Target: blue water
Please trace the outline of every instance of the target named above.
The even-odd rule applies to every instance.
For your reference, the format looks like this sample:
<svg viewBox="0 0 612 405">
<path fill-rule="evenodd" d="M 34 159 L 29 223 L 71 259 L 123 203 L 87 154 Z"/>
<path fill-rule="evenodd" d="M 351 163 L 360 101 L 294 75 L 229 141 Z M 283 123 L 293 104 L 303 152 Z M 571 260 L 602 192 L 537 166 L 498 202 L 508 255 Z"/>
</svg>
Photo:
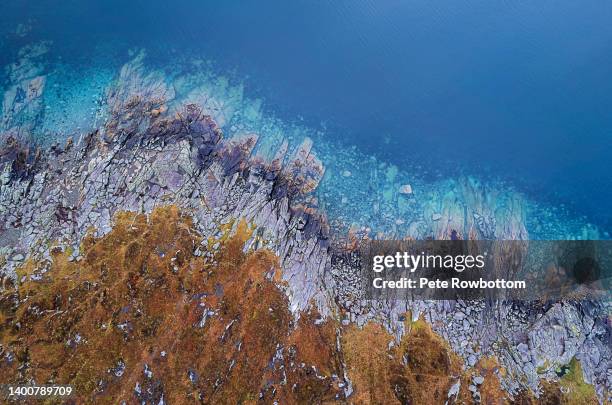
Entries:
<svg viewBox="0 0 612 405">
<path fill-rule="evenodd" d="M 50 39 L 54 44 L 48 58 L 88 72 L 94 60 L 112 62 L 136 47 L 148 48 L 153 63 L 163 67 L 170 60 L 187 55 L 214 61 L 215 69 L 245 79 L 247 93 L 266 99 L 266 107 L 286 120 L 302 119 L 307 126 L 325 129 L 326 136 L 342 140 L 401 167 L 416 161 L 444 174 L 467 173 L 504 178 L 534 198 L 566 206 L 604 228 L 611 229 L 612 173 L 612 23 L 612 3 L 608 1 L 361 1 L 180 1 L 54 0 L 5 0 L 0 7 L 0 28 L 3 33 L 13 31 L 17 21 L 31 21 L 32 31 L 27 38 Z M 4 33 L 0 44 L 0 65 L 11 62 L 20 46 L 21 39 Z"/>
</svg>

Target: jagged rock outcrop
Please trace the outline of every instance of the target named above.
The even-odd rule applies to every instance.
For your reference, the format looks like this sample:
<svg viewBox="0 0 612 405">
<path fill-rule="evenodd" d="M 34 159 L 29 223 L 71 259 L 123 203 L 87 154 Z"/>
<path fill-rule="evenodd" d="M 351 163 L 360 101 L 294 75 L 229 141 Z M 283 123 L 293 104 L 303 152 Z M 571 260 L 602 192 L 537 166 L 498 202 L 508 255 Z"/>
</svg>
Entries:
<svg viewBox="0 0 612 405">
<path fill-rule="evenodd" d="M 0 194 L 0 225 L 2 229 L 2 248 L 6 261 L 3 273 L 8 274 L 28 256 L 46 257 L 51 244 L 56 243 L 77 247 L 87 231 L 94 228 L 99 236 L 110 230 L 115 213 L 124 210 L 148 213 L 157 205 L 175 204 L 193 214 L 199 230 L 205 235 L 215 232 L 219 225 L 238 219 L 245 219 L 257 228 L 252 244 L 266 247 L 279 254 L 289 288 L 293 311 L 304 310 L 314 299 L 322 311 L 328 312 L 329 302 L 322 284 L 329 257 L 325 226 L 322 218 L 297 202 L 303 194 L 315 187 L 322 170 L 318 161 L 312 156 L 308 144 L 301 147 L 287 163 L 272 165 L 250 159 L 250 153 L 257 138 L 253 137 L 225 142 L 215 124 L 195 106 L 189 105 L 177 117 L 151 120 L 150 125 L 142 132 L 133 132 L 143 123 L 140 109 L 125 111 L 107 125 L 103 135 L 92 133 L 75 146 L 70 141 L 64 149 L 58 147 L 42 152 L 23 148 L 12 139 L 2 151 L 2 182 Z"/>
</svg>

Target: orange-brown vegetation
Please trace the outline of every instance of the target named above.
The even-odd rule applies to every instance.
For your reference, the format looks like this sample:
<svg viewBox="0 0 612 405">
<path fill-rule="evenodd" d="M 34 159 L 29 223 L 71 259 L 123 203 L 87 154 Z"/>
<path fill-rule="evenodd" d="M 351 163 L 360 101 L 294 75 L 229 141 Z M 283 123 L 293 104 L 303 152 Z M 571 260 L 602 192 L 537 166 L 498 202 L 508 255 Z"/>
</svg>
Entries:
<svg viewBox="0 0 612 405">
<path fill-rule="evenodd" d="M 336 337 L 339 332 L 336 323 L 331 320 L 322 320 L 314 309 L 309 312 L 302 314 L 295 329 L 291 333 L 287 343 L 286 357 L 284 367 L 287 383 L 282 385 L 278 384 L 274 387 L 278 390 L 278 399 L 280 404 L 296 404 L 329 403 L 343 399 L 344 394 L 338 378 L 329 378 L 334 375 L 342 377 L 341 355 L 337 350 Z"/>
<path fill-rule="evenodd" d="M 442 339 L 438 337 L 423 320 L 408 324 L 408 330 L 399 344 L 390 346 L 394 338 L 379 324 L 369 323 L 363 328 L 351 327 L 344 333 L 343 348 L 349 374 L 354 383 L 355 393 L 353 399 L 358 404 L 443 404 L 447 399 L 447 394 L 451 386 L 461 375 L 461 363 L 458 357 L 450 350 Z"/>
<path fill-rule="evenodd" d="M 355 391 L 352 399 L 356 404 L 400 403 L 395 395 L 391 384 L 392 374 L 391 368 L 400 362 L 388 351 L 389 344 L 393 339 L 380 324 L 368 323 L 361 329 L 355 326 L 351 326 L 344 332 L 342 344 L 349 375 L 353 383 Z"/>
<path fill-rule="evenodd" d="M 485 380 L 477 387 L 480 394 L 480 403 L 487 405 L 499 405 L 513 403 L 502 387 L 498 375 L 505 375 L 505 370 L 501 367 L 496 359 L 491 357 L 482 357 L 474 367 L 469 369 L 464 372 L 461 378 L 461 389 L 458 398 L 458 403 L 473 403 L 473 396 L 468 388 L 470 384 L 473 384 L 473 376 L 480 376 Z"/>
<path fill-rule="evenodd" d="M 337 328 L 329 321 L 315 325 L 316 313 L 304 314 L 295 329 L 286 296 L 279 287 L 280 273 L 276 257 L 268 251 L 243 252 L 244 243 L 250 236 L 249 226 L 242 221 L 235 231 L 202 245 L 203 238 L 194 230 L 191 220 L 174 207 L 157 208 L 150 216 L 123 212 L 117 216 L 112 231 L 101 238 L 87 237 L 81 245 L 81 260 L 69 261 L 70 254 L 57 249 L 49 263 L 28 262 L 18 271 L 18 282 L 14 287 L 9 282 L 0 296 L 0 342 L 3 359 L 0 364 L 0 381 L 7 383 L 37 382 L 74 385 L 77 403 L 131 403 L 163 397 L 166 403 L 251 403 L 261 398 L 268 403 L 281 397 L 285 403 L 318 403 L 338 397 L 342 391 L 332 379 L 331 374 L 341 375 L 335 345 Z M 197 247 L 212 246 L 213 242 L 221 246 L 207 258 L 194 254 Z"/>
<path fill-rule="evenodd" d="M 463 369 L 461 361 L 450 349 L 445 341 L 435 334 L 427 323 L 422 320 L 407 323 L 407 331 L 399 344 L 391 344 L 395 339 L 378 323 L 368 323 L 362 329 L 352 325 L 344 330 L 342 339 L 343 355 L 346 362 L 349 375 L 353 382 L 355 391 L 351 399 L 354 404 L 409 404 L 422 405 L 451 403 L 462 404 L 471 404 L 480 403 L 490 405 L 517 404 L 531 405 L 540 404 L 572 404 L 597 403 L 593 387 L 583 383 L 578 362 L 570 364 L 567 375 L 561 378 L 560 382 L 542 382 L 542 391 L 537 399 L 532 392 L 524 392 L 512 398 L 503 390 L 498 375 L 504 376 L 505 371 L 494 358 L 482 358 L 473 368 Z M 468 388 L 472 384 L 474 376 L 481 376 L 484 380 L 478 387 L 480 401 L 476 402 L 472 393 Z M 460 380 L 460 389 L 456 397 L 448 398 L 449 388 Z"/>
<path fill-rule="evenodd" d="M 27 261 L 17 272 L 17 281 L 3 280 L 0 296 L 0 383 L 73 384 L 76 403 L 157 403 L 163 394 L 165 403 L 242 404 L 261 403 L 318 404 L 345 402 L 360 404 L 445 404 L 450 387 L 460 380 L 462 386 L 454 403 L 475 403 L 468 388 L 476 372 L 485 379 L 479 388 L 483 404 L 588 403 L 595 400 L 594 388 L 584 383 L 578 361 L 571 362 L 559 383 L 544 383 L 538 400 L 531 392 L 508 399 L 496 377 L 504 372 L 494 359 L 483 359 L 473 368 L 464 371 L 460 360 L 425 321 L 407 322 L 405 334 L 399 344 L 379 323 L 342 327 L 335 320 L 322 318 L 314 309 L 301 314 L 297 322 L 290 313 L 276 256 L 266 250 L 244 253 L 245 242 L 251 237 L 251 228 L 243 221 L 220 226 L 221 236 L 205 238 L 194 229 L 191 219 L 172 206 L 156 209 L 150 216 L 123 212 L 116 217 L 113 230 L 101 238 L 87 236 L 80 247 L 80 260 L 71 260 L 72 253 L 56 247 L 50 261 Z M 344 401 L 344 364 L 353 386 L 353 394 Z"/>
</svg>

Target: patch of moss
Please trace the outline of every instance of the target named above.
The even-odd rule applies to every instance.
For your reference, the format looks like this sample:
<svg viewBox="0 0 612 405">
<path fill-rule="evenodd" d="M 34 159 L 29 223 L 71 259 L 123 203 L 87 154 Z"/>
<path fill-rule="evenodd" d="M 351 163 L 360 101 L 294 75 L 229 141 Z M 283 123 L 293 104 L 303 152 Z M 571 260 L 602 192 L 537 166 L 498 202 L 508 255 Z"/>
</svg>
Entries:
<svg viewBox="0 0 612 405">
<path fill-rule="evenodd" d="M 571 404 L 578 404 L 597 403 L 597 397 L 594 387 L 584 381 L 583 374 L 579 361 L 575 358 L 573 358 L 568 365 L 568 367 L 559 382 L 563 395 L 564 403 Z"/>
<path fill-rule="evenodd" d="M 540 393 L 537 398 L 532 392 L 523 392 L 516 396 L 514 403 L 523 404 L 570 405 L 597 404 L 599 403 L 594 387 L 588 384 L 584 381 L 583 374 L 579 361 L 574 358 L 566 366 L 562 367 L 563 374 L 558 381 L 550 381 L 542 380 Z"/>
</svg>

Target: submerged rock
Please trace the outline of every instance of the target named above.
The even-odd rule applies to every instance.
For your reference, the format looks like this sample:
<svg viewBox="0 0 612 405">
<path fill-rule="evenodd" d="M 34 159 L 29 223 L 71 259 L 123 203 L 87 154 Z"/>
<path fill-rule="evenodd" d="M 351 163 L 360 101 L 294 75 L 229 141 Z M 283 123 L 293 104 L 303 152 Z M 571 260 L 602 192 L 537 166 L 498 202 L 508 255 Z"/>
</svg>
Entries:
<svg viewBox="0 0 612 405">
<path fill-rule="evenodd" d="M 2 104 L 0 120 L 0 141 L 4 141 L 9 136 L 15 137 L 21 140 L 31 141 L 32 130 L 40 124 L 44 114 L 43 95 L 46 83 L 46 77 L 42 60 L 44 56 L 48 51 L 49 42 L 40 42 L 22 48 L 19 52 L 17 61 L 7 67 L 8 84 L 2 98 Z"/>
<path fill-rule="evenodd" d="M 402 186 L 401 186 L 399 190 L 400 193 L 406 195 L 412 194 L 412 188 L 410 184 L 406 184 Z"/>
</svg>

